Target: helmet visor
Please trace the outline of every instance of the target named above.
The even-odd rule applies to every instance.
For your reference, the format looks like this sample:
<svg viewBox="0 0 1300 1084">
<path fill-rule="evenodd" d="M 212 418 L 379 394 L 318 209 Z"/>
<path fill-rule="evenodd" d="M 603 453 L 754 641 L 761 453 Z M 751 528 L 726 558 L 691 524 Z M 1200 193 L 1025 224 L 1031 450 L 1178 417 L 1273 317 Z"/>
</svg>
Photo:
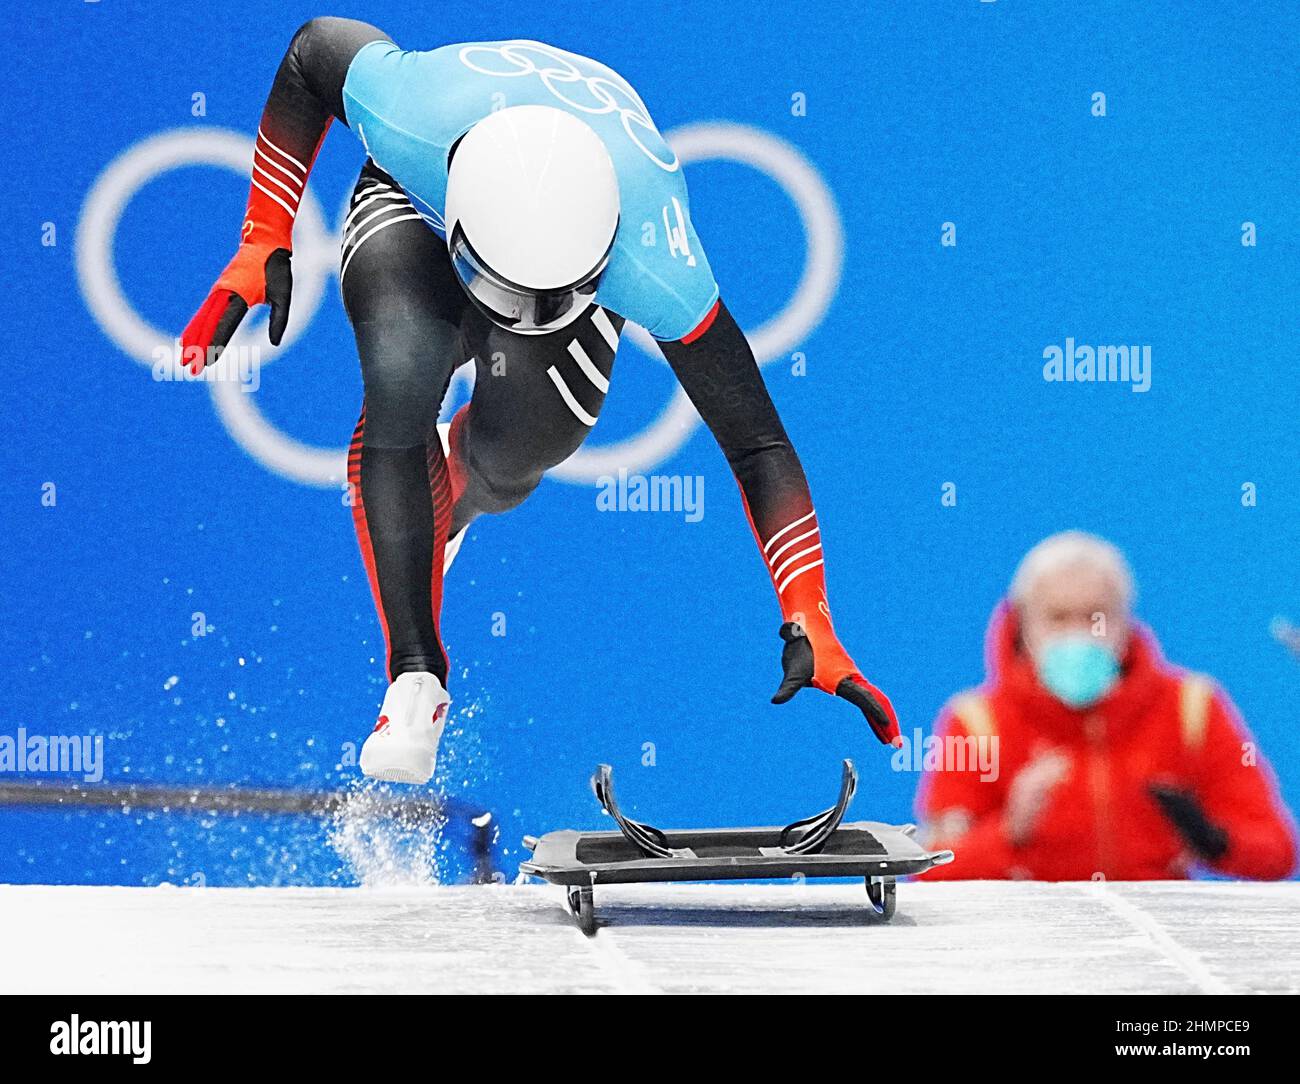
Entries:
<svg viewBox="0 0 1300 1084">
<path fill-rule="evenodd" d="M 562 328 L 573 322 L 593 301 L 600 275 L 608 261 L 608 251 L 594 270 L 578 283 L 556 290 L 537 290 L 519 286 L 495 272 L 480 259 L 457 222 L 449 238 L 449 250 L 453 266 L 462 285 L 474 304 L 492 321 L 505 329 L 522 334 L 545 334 Z"/>
</svg>

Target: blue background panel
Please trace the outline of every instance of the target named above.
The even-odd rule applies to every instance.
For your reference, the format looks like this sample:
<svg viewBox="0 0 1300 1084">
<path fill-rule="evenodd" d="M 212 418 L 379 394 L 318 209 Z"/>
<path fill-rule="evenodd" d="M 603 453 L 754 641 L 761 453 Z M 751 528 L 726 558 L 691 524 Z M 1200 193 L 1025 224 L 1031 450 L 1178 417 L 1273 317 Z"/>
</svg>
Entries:
<svg viewBox="0 0 1300 1084">
<path fill-rule="evenodd" d="M 970 3 L 856 6 L 851 17 L 800 4 L 771 17 L 745 4 L 348 5 L 407 47 L 531 36 L 604 60 L 638 88 L 665 134 L 698 123 L 742 125 L 780 141 L 831 193 L 845 249 L 825 314 L 766 366 L 767 380 L 813 483 L 838 630 L 864 671 L 892 695 L 905 729 L 928 726 L 949 694 L 981 680 L 983 627 L 1022 553 L 1047 533 L 1077 525 L 1109 536 L 1127 552 L 1139 578 L 1139 609 L 1175 662 L 1214 674 L 1237 701 L 1295 805 L 1300 793 L 1295 713 L 1300 665 L 1268 632 L 1276 615 L 1300 622 L 1300 428 L 1297 421 L 1297 20 L 1292 6 Z M 178 132 L 205 146 L 226 130 L 248 140 L 293 29 L 321 9 L 293 2 L 230 10 L 184 3 L 141 9 L 109 1 L 50 5 L 15 22 L 6 79 L 10 241 L 0 324 L 6 355 L 2 649 L 11 671 L 3 733 L 103 734 L 108 781 L 333 789 L 357 785 L 348 753 L 364 738 L 382 694 L 381 640 L 341 488 L 303 484 L 274 471 L 235 440 L 203 384 L 158 382 L 92 311 L 78 274 L 77 231 L 111 165 L 157 135 Z M 705 516 L 599 512 L 592 484 L 550 479 L 515 513 L 475 524 L 448 583 L 444 620 L 457 707 L 437 785 L 467 805 L 495 811 L 501 863 L 513 871 L 523 833 L 596 822 L 586 776 L 608 760 L 632 809 L 671 823 L 772 823 L 807 813 L 834 789 L 837 758 L 851 755 L 863 770 L 858 812 L 887 821 L 910 818 L 917 777 L 895 772 L 853 709 L 810 691 L 776 708 L 779 614 L 723 458 L 699 427 L 642 471 L 704 478 Z M 0 810 L 0 882 L 348 883 L 359 870 L 307 820 Z M 124 297 L 145 322 L 178 332 L 236 244 L 248 183 L 234 171 L 195 163 L 154 174 L 122 211 L 111 256 Z M 800 278 L 808 245 L 792 196 L 766 171 L 717 158 L 687 165 L 693 218 L 728 303 L 747 330 L 780 316 Z M 299 228 L 297 340 L 262 371 L 255 409 L 286 437 L 322 448 L 346 445 L 362 398 L 352 339 L 328 268 L 314 276 Z M 663 360 L 625 340 L 594 446 L 634 437 L 661 417 L 674 390 Z M 1044 382 L 1043 350 L 1066 342 L 1151 346 L 1151 390 Z M 332 232 L 362 160 L 358 142 L 336 125 L 309 185 Z M 1258 245 L 1242 246 L 1242 223 L 1257 224 Z M 956 225 L 956 247 L 939 244 L 944 222 Z M 191 634 L 198 612 L 213 632 Z"/>
</svg>

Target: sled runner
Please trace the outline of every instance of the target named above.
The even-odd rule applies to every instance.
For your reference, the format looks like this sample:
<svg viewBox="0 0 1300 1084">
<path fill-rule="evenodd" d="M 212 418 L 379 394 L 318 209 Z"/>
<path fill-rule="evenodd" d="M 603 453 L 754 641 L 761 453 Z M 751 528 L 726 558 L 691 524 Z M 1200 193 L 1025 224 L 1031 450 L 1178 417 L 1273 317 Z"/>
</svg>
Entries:
<svg viewBox="0 0 1300 1084">
<path fill-rule="evenodd" d="M 895 913 L 896 877 L 919 873 L 952 860 L 952 851 L 925 851 L 913 838 L 915 825 L 893 826 L 871 821 L 842 822 L 858 783 L 852 761 L 844 760 L 838 799 L 835 805 L 815 815 L 778 827 L 664 830 L 627 818 L 616 801 L 610 765 L 600 765 L 590 781 L 597 800 L 618 825 L 618 831 L 586 832 L 562 830 L 524 839 L 533 857 L 520 865 L 521 871 L 565 887 L 570 908 L 584 933 L 595 933 L 594 885 L 601 884 L 807 877 L 863 877 L 873 912 L 886 921 Z"/>
</svg>

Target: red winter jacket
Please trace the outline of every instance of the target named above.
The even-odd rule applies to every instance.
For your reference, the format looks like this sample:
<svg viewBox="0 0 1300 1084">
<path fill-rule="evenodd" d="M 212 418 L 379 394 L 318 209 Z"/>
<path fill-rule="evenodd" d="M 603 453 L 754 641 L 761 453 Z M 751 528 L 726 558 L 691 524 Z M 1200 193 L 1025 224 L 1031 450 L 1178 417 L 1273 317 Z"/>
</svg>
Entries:
<svg viewBox="0 0 1300 1084">
<path fill-rule="evenodd" d="M 1146 789 L 1153 783 L 1171 784 L 1194 793 L 1211 821 L 1228 833 L 1228 849 L 1221 859 L 1206 865 L 1219 873 L 1246 878 L 1277 879 L 1289 876 L 1296 864 L 1295 832 L 1270 770 L 1226 694 L 1202 676 L 1175 669 L 1165 662 L 1151 632 L 1135 624 L 1117 685 L 1097 704 L 1081 711 L 1067 707 L 1041 687 L 1031 662 L 1019 646 L 1018 617 L 1006 603 L 995 611 L 987 637 L 988 678 L 984 687 L 956 696 L 938 716 L 936 736 L 997 735 L 1000 773 L 994 782 L 981 782 L 979 771 L 926 771 L 917 801 L 921 819 L 942 832 L 944 814 L 965 814 L 968 828 L 931 842 L 957 852 L 954 863 L 927 872 L 926 879 L 998 879 L 1081 880 L 1100 875 L 1116 881 L 1187 877 L 1191 860 L 1181 839 Z M 1012 779 L 1033 757 L 1052 747 L 1069 757 L 1069 771 L 1049 797 L 1029 838 L 1017 848 L 1005 836 L 1001 814 Z"/>
</svg>

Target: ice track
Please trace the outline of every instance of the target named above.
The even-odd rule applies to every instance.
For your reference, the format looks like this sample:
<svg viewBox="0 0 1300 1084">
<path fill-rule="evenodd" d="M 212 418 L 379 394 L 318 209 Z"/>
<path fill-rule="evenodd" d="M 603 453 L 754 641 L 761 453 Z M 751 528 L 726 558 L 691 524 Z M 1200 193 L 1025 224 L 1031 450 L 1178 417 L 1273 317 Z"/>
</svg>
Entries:
<svg viewBox="0 0 1300 1084">
<path fill-rule="evenodd" d="M 557 887 L 528 885 L 405 889 L 216 889 L 0 886 L 0 992 L 330 992 L 531 993 L 544 992 L 1016 992 L 1153 993 L 1300 992 L 1300 884 L 1172 883 L 1061 884 L 981 883 L 900 883 L 898 915 L 889 925 L 871 920 L 860 884 L 596 887 L 600 931 L 590 940 L 576 930 Z"/>
</svg>

